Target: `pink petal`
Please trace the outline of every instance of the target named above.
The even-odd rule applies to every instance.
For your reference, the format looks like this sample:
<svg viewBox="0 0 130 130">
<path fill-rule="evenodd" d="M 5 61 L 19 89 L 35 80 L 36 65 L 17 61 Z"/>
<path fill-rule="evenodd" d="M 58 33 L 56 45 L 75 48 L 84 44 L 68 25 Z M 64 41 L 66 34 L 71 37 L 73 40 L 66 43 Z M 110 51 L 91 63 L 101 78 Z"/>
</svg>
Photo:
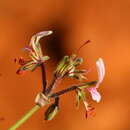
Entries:
<svg viewBox="0 0 130 130">
<path fill-rule="evenodd" d="M 88 88 L 88 90 L 91 94 L 93 100 L 95 101 L 100 102 L 101 98 L 101 96 L 99 92 L 97 91 L 96 87 L 92 87 L 94 88 Z"/>
<path fill-rule="evenodd" d="M 99 58 L 97 62 L 96 63 L 98 74 L 98 81 L 95 87 L 91 88 L 88 88 L 88 90 L 91 94 L 93 100 L 99 102 L 100 102 L 101 98 L 101 96 L 99 92 L 98 93 L 97 89 L 102 81 L 103 81 L 105 74 L 105 70 L 104 63 L 102 59 L 103 58 Z"/>
<path fill-rule="evenodd" d="M 52 31 L 43 31 L 38 33 L 37 32 L 36 36 L 45 36 L 49 35 L 53 33 Z"/>
<path fill-rule="evenodd" d="M 96 86 L 96 88 L 98 88 L 100 83 L 103 81 L 105 74 L 105 68 L 104 63 L 102 59 L 103 58 L 99 58 L 99 59 L 96 63 L 98 74 L 98 82 Z"/>
</svg>

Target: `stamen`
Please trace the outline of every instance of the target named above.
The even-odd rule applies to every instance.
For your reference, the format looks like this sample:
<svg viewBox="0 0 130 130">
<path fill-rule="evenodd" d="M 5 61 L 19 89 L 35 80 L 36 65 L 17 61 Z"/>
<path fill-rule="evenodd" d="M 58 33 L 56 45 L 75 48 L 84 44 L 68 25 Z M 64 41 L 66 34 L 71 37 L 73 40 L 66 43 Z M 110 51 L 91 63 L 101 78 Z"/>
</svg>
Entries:
<svg viewBox="0 0 130 130">
<path fill-rule="evenodd" d="M 77 49 L 76 54 L 78 54 L 81 49 L 82 48 L 87 44 L 91 42 L 92 41 L 88 40 L 84 43 Z"/>
</svg>

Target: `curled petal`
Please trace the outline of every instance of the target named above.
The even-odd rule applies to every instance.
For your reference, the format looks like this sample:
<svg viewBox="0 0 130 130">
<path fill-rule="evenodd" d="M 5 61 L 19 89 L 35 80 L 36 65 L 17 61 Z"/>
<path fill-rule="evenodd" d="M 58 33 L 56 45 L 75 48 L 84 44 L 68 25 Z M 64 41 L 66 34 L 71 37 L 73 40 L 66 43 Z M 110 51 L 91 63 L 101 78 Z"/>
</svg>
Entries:
<svg viewBox="0 0 130 130">
<path fill-rule="evenodd" d="M 41 47 L 39 41 L 42 37 L 47 36 L 53 33 L 51 32 L 53 31 L 42 31 L 44 32 L 40 32 L 32 36 L 30 43 L 30 45 L 33 49 L 36 55 L 36 57 L 42 57 L 43 56 L 42 53 Z"/>
<path fill-rule="evenodd" d="M 52 31 L 43 31 L 41 32 L 40 32 L 36 34 L 33 36 L 32 37 L 30 43 L 30 44 L 35 42 L 37 45 L 39 41 L 42 37 L 47 36 L 53 33 Z"/>
<path fill-rule="evenodd" d="M 97 91 L 96 87 L 92 87 L 94 88 L 87 88 L 88 90 L 91 94 L 93 100 L 97 102 L 100 102 L 101 98 L 101 96 L 99 92 Z"/>
<path fill-rule="evenodd" d="M 38 33 L 37 32 L 36 36 L 39 37 L 47 36 L 53 33 L 53 31 L 43 31 Z"/>
</svg>

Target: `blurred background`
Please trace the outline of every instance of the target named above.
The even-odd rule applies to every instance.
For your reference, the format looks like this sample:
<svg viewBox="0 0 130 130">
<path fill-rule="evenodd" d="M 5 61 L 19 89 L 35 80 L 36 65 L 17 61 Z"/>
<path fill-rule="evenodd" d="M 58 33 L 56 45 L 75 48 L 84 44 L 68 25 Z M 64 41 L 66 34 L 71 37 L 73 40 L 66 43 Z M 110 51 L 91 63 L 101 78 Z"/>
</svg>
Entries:
<svg viewBox="0 0 130 130">
<path fill-rule="evenodd" d="M 34 73 L 29 72 L 24 75 L 17 75 L 16 72 L 18 65 L 14 63 L 14 59 L 21 56 L 27 56 L 22 50 L 29 42 L 31 36 L 38 32 L 45 30 L 54 30 L 53 34 L 41 40 L 41 42 L 44 54 L 50 55 L 51 59 L 46 64 L 48 83 L 51 79 L 51 75 L 58 61 L 64 56 L 74 52 L 88 39 L 92 41 L 91 43 L 87 45 L 80 51 L 79 56 L 84 57 L 84 63 L 83 68 L 90 69 L 91 67 L 91 71 L 87 76 L 88 80 L 93 80 L 97 79 L 97 73 L 95 67 L 95 61 L 101 56 L 104 60 L 106 68 L 106 74 L 104 82 L 101 85 L 99 89 L 102 95 L 102 101 L 98 104 L 91 100 L 89 101 L 96 109 L 96 116 L 85 119 L 85 110 L 82 103 L 78 111 L 75 107 L 75 96 L 73 92 L 65 95 L 61 97 L 60 111 L 56 117 L 51 121 L 44 121 L 44 115 L 45 107 L 39 111 L 23 125 L 18 130 L 56 130 L 60 129 L 65 130 L 130 130 L 130 126 L 129 122 L 130 118 L 130 78 L 130 56 L 129 58 L 130 50 L 130 7 L 130 0 L 97 0 L 55 0 L 56 1 L 48 0 L 24 0 L 20 1 L 14 0 L 0 0 L 0 130 L 6 130 L 34 105 L 34 100 L 37 93 L 41 91 L 41 72 L 39 67 Z M 62 82 L 57 89 L 63 89 L 76 81 L 73 80 L 67 80 Z M 87 98 L 91 99 L 89 93 Z"/>
</svg>

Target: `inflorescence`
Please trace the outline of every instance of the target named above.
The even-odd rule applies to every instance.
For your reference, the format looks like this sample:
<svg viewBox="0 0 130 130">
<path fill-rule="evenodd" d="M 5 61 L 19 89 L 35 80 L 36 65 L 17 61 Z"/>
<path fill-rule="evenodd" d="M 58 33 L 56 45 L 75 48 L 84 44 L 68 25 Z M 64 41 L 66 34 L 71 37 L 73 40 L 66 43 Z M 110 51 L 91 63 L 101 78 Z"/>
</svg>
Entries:
<svg viewBox="0 0 130 130">
<path fill-rule="evenodd" d="M 29 71 L 34 71 L 37 67 L 41 67 L 42 73 L 42 82 L 43 90 L 39 93 L 37 95 L 35 101 L 35 103 L 41 107 L 46 106 L 44 105 L 51 104 L 48 108 L 45 113 L 45 120 L 51 120 L 56 115 L 59 110 L 59 102 L 60 96 L 68 92 L 75 91 L 76 97 L 76 105 L 78 108 L 81 101 L 85 104 L 84 105 L 86 110 L 86 117 L 89 115 L 93 115 L 93 113 L 94 107 L 90 106 L 87 100 L 86 99 L 86 92 L 88 91 L 91 95 L 93 100 L 97 102 L 97 103 L 101 101 L 101 96 L 99 92 L 97 90 L 99 86 L 102 82 L 104 78 L 105 72 L 104 62 L 103 62 L 102 58 L 100 58 L 96 61 L 96 65 L 98 74 L 98 80 L 88 82 L 85 75 L 87 71 L 88 70 L 82 69 L 78 69 L 78 68 L 83 62 L 83 58 L 78 57 L 75 53 L 69 56 L 68 55 L 63 57 L 63 58 L 59 63 L 53 73 L 53 77 L 51 83 L 47 84 L 46 78 L 46 74 L 45 63 L 51 57 L 47 56 L 44 56 L 40 45 L 39 40 L 43 37 L 52 34 L 52 31 L 44 31 L 39 33 L 38 33 L 32 37 L 29 45 L 24 48 L 28 53 L 30 58 L 28 59 L 30 60 L 24 60 L 23 58 L 15 59 L 20 65 L 19 69 L 17 70 L 17 74 L 21 74 L 26 71 L 31 70 Z M 65 77 L 72 78 L 73 78 L 79 81 L 79 84 L 76 84 L 62 90 L 54 93 L 53 90 L 57 85 L 57 81 L 58 82 L 64 79 Z M 54 100 L 53 104 L 51 99 L 55 99 Z"/>
</svg>

